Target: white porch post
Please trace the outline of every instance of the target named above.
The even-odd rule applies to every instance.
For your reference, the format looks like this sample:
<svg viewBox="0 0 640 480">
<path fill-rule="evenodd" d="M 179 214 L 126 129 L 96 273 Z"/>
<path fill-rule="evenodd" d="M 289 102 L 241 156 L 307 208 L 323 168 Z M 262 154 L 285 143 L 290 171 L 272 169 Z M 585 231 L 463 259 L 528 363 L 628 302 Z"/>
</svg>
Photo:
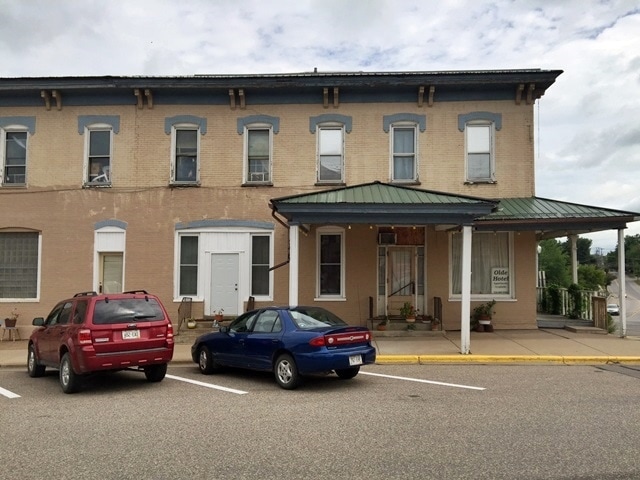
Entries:
<svg viewBox="0 0 640 480">
<path fill-rule="evenodd" d="M 569 235 L 571 252 L 572 281 L 572 283 L 577 284 L 578 282 L 578 272 L 577 249 L 577 235 Z"/>
<path fill-rule="evenodd" d="M 290 225 L 289 232 L 289 305 L 294 306 L 298 305 L 299 281 L 299 225 Z"/>
<path fill-rule="evenodd" d="M 470 312 L 471 290 L 471 268 L 472 226 L 463 226 L 462 248 L 461 303 L 461 354 L 470 354 Z"/>
<path fill-rule="evenodd" d="M 626 290 L 625 253 L 624 230 L 624 229 L 618 229 L 618 269 L 619 291 L 620 322 L 620 337 L 626 337 Z"/>
</svg>

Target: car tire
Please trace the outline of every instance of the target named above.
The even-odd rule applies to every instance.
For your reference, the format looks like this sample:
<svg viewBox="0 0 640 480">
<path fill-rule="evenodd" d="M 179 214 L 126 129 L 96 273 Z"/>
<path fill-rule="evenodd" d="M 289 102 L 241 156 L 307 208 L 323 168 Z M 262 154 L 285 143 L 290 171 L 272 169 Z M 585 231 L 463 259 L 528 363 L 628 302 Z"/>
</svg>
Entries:
<svg viewBox="0 0 640 480">
<path fill-rule="evenodd" d="M 27 365 L 28 373 L 30 377 L 40 377 L 44 375 L 46 366 L 38 364 L 38 361 L 34 346 L 30 345 L 28 349 L 28 356 Z"/>
<path fill-rule="evenodd" d="M 281 388 L 289 390 L 295 389 L 299 384 L 301 379 L 294 358 L 287 354 L 283 354 L 277 358 L 274 371 L 276 381 Z"/>
<path fill-rule="evenodd" d="M 152 365 L 144 368 L 144 372 L 146 379 L 150 382 L 159 382 L 163 380 L 167 372 L 167 363 L 164 364 Z"/>
<path fill-rule="evenodd" d="M 198 366 L 201 373 L 207 375 L 216 372 L 220 370 L 220 366 L 215 361 L 211 352 L 209 348 L 203 345 L 199 350 L 198 355 Z"/>
<path fill-rule="evenodd" d="M 60 363 L 59 374 L 59 378 L 60 384 L 64 393 L 73 393 L 79 390 L 81 382 L 81 379 L 79 375 L 74 372 L 70 355 L 67 351 L 63 356 Z"/>
<path fill-rule="evenodd" d="M 344 369 L 339 369 L 334 371 L 340 379 L 344 379 L 346 380 L 354 378 L 359 372 L 360 368 L 359 366 L 355 366 L 357 367 L 352 367 Z"/>
</svg>

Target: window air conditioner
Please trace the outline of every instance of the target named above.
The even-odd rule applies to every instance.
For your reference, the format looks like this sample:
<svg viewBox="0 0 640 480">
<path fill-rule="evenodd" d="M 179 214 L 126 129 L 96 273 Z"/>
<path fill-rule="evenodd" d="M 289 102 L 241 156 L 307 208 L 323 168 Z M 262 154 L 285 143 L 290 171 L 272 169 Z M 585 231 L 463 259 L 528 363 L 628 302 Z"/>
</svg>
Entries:
<svg viewBox="0 0 640 480">
<path fill-rule="evenodd" d="M 378 242 L 379 245 L 395 245 L 396 243 L 396 234 L 394 233 L 379 233 Z"/>
</svg>

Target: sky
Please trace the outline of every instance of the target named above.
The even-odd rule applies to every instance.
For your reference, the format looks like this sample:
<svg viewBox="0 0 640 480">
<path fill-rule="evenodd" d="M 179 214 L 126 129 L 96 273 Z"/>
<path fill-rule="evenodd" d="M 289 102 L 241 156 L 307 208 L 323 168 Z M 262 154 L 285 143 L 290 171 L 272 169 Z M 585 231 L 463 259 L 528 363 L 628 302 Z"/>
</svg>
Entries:
<svg viewBox="0 0 640 480">
<path fill-rule="evenodd" d="M 213 0 L 0 0 L 0 77 L 97 76 L 291 73 L 314 71 L 362 71 L 371 72 L 517 69 L 526 68 L 559 69 L 565 71 L 536 104 L 536 195 L 557 200 L 640 213 L 640 0 L 625 0 Z M 608 252 L 617 246 L 617 230 L 591 234 L 592 251 Z M 630 223 L 625 235 L 640 235 L 640 222 Z"/>
</svg>

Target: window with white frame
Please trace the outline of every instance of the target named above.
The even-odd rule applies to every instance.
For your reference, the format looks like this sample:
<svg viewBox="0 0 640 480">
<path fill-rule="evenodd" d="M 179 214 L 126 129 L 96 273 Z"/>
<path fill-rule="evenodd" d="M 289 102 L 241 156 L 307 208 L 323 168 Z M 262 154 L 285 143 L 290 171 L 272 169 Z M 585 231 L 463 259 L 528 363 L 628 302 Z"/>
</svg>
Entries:
<svg viewBox="0 0 640 480">
<path fill-rule="evenodd" d="M 15 128 L 0 129 L 2 147 L 0 161 L 2 168 L 2 178 L 0 182 L 4 185 L 26 185 L 27 146 L 28 132 L 24 129 L 19 127 Z"/>
<path fill-rule="evenodd" d="M 85 183 L 92 185 L 111 185 L 112 161 L 112 128 L 109 126 L 94 126 L 86 127 L 85 134 L 85 153 L 86 151 L 85 164 L 87 173 Z"/>
<path fill-rule="evenodd" d="M 272 131 L 270 127 L 259 127 L 253 126 L 246 129 L 246 170 L 247 174 L 246 179 L 246 183 L 267 183 L 271 181 L 271 147 Z"/>
<path fill-rule="evenodd" d="M 328 229 L 319 229 L 317 237 L 317 246 L 318 254 L 317 258 L 318 284 L 317 288 L 319 297 L 344 297 L 344 233 L 342 229 Z"/>
<path fill-rule="evenodd" d="M 199 132 L 197 126 L 183 125 L 185 126 L 174 126 L 172 130 L 173 157 L 172 164 L 173 182 L 178 183 L 197 183 L 199 174 Z"/>
<path fill-rule="evenodd" d="M 417 180 L 417 138 L 415 125 L 391 125 L 392 175 L 392 181 L 413 181 Z"/>
<path fill-rule="evenodd" d="M 1 232 L 0 237 L 0 298 L 7 299 L 34 299 L 38 297 L 39 254 L 40 235 L 36 232 Z"/>
<path fill-rule="evenodd" d="M 478 121 L 480 122 L 467 123 L 465 129 L 466 159 L 466 163 L 467 181 L 474 182 L 490 182 L 494 180 L 493 127 L 493 123 Z"/>
<path fill-rule="evenodd" d="M 317 133 L 318 168 L 318 182 L 342 182 L 344 173 L 344 128 L 341 126 L 318 126 Z"/>
<path fill-rule="evenodd" d="M 251 296 L 270 296 L 270 243 L 271 237 L 268 235 L 252 235 L 251 268 Z"/>
<path fill-rule="evenodd" d="M 513 273 L 511 253 L 512 238 L 509 232 L 474 232 L 472 236 L 471 271 L 471 294 L 476 296 L 497 297 L 511 297 Z M 452 233 L 451 238 L 451 263 L 452 295 L 461 295 L 462 273 L 462 233 Z"/>
<path fill-rule="evenodd" d="M 179 270 L 179 280 L 178 291 L 180 296 L 197 296 L 198 292 L 198 265 L 199 237 L 196 235 L 180 235 Z"/>
</svg>

